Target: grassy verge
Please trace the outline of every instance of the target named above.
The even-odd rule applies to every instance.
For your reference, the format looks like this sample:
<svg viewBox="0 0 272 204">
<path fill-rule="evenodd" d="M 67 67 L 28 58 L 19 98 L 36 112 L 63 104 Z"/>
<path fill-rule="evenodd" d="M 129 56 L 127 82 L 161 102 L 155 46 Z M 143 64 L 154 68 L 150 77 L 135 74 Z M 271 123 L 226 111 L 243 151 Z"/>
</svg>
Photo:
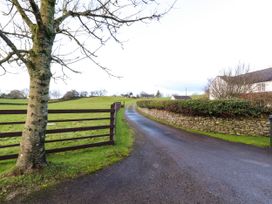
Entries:
<svg viewBox="0 0 272 204">
<path fill-rule="evenodd" d="M 141 114 L 150 119 L 158 122 L 164 124 L 183 130 L 189 132 L 216 138 L 231 142 L 247 144 L 247 145 L 251 145 L 259 147 L 269 147 L 270 141 L 268 137 L 258 136 L 234 135 L 225 134 L 219 133 L 207 132 L 196 130 L 185 128 L 178 126 L 172 124 L 167 121 L 163 120 L 160 120 L 154 117 L 143 112 L 139 109 L 137 109 Z"/>
<path fill-rule="evenodd" d="M 10 172 L 15 163 L 15 160 L 3 161 L 0 165 L 0 202 L 11 198 L 19 194 L 28 194 L 34 191 L 40 190 L 57 184 L 63 181 L 83 175 L 89 174 L 106 167 L 118 161 L 127 156 L 131 150 L 133 139 L 133 135 L 124 119 L 124 111 L 122 108 L 118 114 L 117 118 L 116 139 L 116 145 L 112 146 L 99 147 L 82 150 L 49 155 L 48 159 L 49 163 L 49 166 L 41 171 L 30 174 L 14 177 L 8 177 L 4 174 Z"/>
</svg>

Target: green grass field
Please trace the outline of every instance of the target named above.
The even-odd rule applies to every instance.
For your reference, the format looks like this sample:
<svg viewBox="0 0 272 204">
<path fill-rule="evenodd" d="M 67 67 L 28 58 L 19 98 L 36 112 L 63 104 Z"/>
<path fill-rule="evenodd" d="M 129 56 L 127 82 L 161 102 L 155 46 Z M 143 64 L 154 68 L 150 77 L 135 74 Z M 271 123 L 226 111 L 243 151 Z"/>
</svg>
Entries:
<svg viewBox="0 0 272 204">
<path fill-rule="evenodd" d="M 129 129 L 124 119 L 124 110 L 120 109 L 117 117 L 116 138 L 115 136 L 116 145 L 92 148 L 48 155 L 49 166 L 43 170 L 32 174 L 14 177 L 5 176 L 11 171 L 15 164 L 16 160 L 12 160 L 0 161 L 0 200 L 7 199 L 10 195 L 25 194 L 54 185 L 62 181 L 82 175 L 94 172 L 119 160 L 125 157 L 129 154 L 133 141 L 132 133 Z M 119 101 L 128 104 L 135 102 L 131 99 L 113 97 L 94 97 L 54 103 L 49 103 L 49 109 L 80 109 L 105 108 L 109 108 L 112 103 Z M 107 124 L 109 124 L 109 121 L 76 122 L 70 122 L 49 124 L 48 129 L 52 129 L 70 127 L 80 127 Z M 82 144 L 98 142 L 108 140 L 108 138 L 102 138 L 92 139 L 46 144 L 46 149 Z M 106 130 L 99 130 L 95 131 L 90 131 L 71 133 L 52 134 L 46 138 L 51 139 L 75 137 L 97 134 L 103 134 Z M 25 100 L 10 100 L 0 99 L 0 109 L 26 109 Z M 100 117 L 109 116 L 104 114 L 67 114 L 49 115 L 49 119 L 61 119 L 91 117 Z M 9 121 L 23 121 L 26 116 L 18 115 L 4 115 L 0 117 L 0 122 Z M 10 125 L 8 126 L 0 125 L 0 132 L 15 131 L 21 131 L 24 125 Z M 0 145 L 18 143 L 20 138 L 1 138 Z M 0 149 L 0 155 L 12 153 L 18 153 L 18 147 L 13 148 Z M 6 103 L 14 103 L 11 105 Z"/>
</svg>

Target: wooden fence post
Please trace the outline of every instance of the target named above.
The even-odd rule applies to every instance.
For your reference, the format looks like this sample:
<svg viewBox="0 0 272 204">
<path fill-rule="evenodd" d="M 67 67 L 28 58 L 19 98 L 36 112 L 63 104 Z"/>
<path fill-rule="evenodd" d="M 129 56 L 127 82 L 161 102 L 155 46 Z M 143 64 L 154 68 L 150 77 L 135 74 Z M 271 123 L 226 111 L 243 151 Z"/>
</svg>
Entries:
<svg viewBox="0 0 272 204">
<path fill-rule="evenodd" d="M 115 123 L 116 119 L 116 105 L 114 102 L 111 106 L 110 121 L 110 143 L 111 141 L 114 145 L 115 126 L 117 124 Z"/>
</svg>

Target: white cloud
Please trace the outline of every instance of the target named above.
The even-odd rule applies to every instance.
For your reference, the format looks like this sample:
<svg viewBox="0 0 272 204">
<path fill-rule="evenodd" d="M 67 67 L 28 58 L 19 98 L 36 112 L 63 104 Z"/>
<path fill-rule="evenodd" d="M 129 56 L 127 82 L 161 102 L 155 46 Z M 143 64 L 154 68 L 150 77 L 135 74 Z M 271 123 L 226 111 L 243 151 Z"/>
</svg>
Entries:
<svg viewBox="0 0 272 204">
<path fill-rule="evenodd" d="M 239 62 L 249 64 L 252 70 L 261 69 L 272 66 L 272 25 L 272 14 L 270 10 L 272 6 L 272 1 L 268 0 L 186 0 L 180 0 L 173 10 L 159 22 L 148 24 L 138 24 L 121 31 L 120 38 L 125 41 L 123 49 L 117 44 L 112 41 L 100 51 L 98 60 L 104 65 L 110 67 L 114 74 L 123 76 L 122 79 L 111 78 L 105 73 L 86 60 L 74 65 L 84 73 L 82 75 L 69 74 L 70 78 L 65 85 L 61 80 L 56 84 L 52 81 L 52 89 L 60 89 L 64 92 L 70 89 L 87 90 L 106 89 L 111 93 L 121 93 L 129 91 L 138 92 L 143 91 L 155 93 L 158 89 L 170 93 L 183 93 L 187 87 L 189 93 L 202 91 L 207 79 L 218 74 L 221 69 L 236 66 Z M 27 87 L 27 73 L 16 76 L 9 74 L 0 78 L 1 90 Z"/>
</svg>

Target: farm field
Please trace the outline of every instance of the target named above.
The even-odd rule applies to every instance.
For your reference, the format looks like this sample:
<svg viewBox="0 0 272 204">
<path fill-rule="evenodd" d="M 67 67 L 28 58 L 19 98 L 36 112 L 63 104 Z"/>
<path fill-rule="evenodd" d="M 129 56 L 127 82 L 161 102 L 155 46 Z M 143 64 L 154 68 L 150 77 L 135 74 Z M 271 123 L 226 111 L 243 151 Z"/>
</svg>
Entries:
<svg viewBox="0 0 272 204">
<path fill-rule="evenodd" d="M 0 161 L 0 200 L 6 198 L 12 192 L 16 194 L 32 192 L 31 191 L 48 187 L 64 180 L 96 171 L 119 160 L 128 155 L 133 141 L 132 135 L 124 119 L 124 110 L 121 108 L 117 116 L 116 138 L 115 139 L 117 145 L 92 148 L 48 155 L 49 166 L 43 170 L 41 174 L 26 175 L 17 177 L 7 177 L 6 174 L 10 172 L 14 166 L 16 161 L 15 159 L 11 160 Z M 133 99 L 127 99 L 119 97 L 95 97 L 91 98 L 85 98 L 67 101 L 50 103 L 48 109 L 108 109 L 113 102 L 120 102 L 128 104 L 133 103 Z M 48 129 L 91 126 L 109 124 L 109 120 L 101 120 L 97 121 L 85 121 L 54 123 L 48 123 Z M 85 144 L 107 141 L 109 137 L 101 137 L 89 139 L 51 143 L 46 144 L 46 149 Z M 80 118 L 109 117 L 109 113 L 89 113 L 87 114 L 55 114 L 49 115 L 49 120 Z M 94 131 L 86 131 L 73 133 L 49 134 L 46 139 L 58 139 L 84 136 L 88 135 L 105 134 L 110 130 L 96 130 Z M 0 109 L 26 109 L 26 100 L 20 100 L 0 99 Z M 0 122 L 24 121 L 25 115 L 0 115 Z M 23 125 L 0 125 L 0 132 L 22 131 Z M 16 144 L 20 142 L 20 138 L 15 137 L 13 138 L 4 138 L 0 139 L 0 145 Z M 19 153 L 18 152 L 19 147 L 8 148 L 0 149 L 0 155 Z M 29 192 L 24 192 L 26 188 Z"/>
</svg>

